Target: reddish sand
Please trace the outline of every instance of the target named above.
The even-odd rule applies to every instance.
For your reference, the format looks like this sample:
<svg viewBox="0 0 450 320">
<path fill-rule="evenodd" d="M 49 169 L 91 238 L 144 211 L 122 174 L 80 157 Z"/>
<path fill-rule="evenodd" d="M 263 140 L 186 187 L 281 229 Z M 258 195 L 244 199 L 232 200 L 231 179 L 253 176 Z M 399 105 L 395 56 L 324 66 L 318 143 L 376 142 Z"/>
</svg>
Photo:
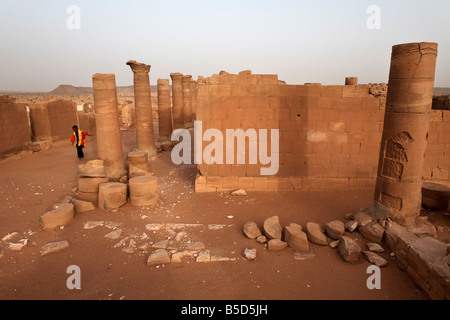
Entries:
<svg viewBox="0 0 450 320">
<path fill-rule="evenodd" d="M 429 299 L 399 267 L 388 252 L 381 255 L 390 261 L 381 274 L 382 290 L 369 290 L 365 284 L 369 276 L 366 272 L 370 264 L 362 258 L 358 264 L 350 265 L 343 262 L 336 250 L 311 244 L 315 257 L 308 260 L 298 260 L 291 249 L 275 252 L 267 251 L 264 246 L 246 238 L 242 232 L 243 224 L 252 220 L 261 225 L 268 216 L 279 215 L 282 226 L 294 222 L 304 226 L 309 221 L 325 223 L 338 219 L 344 221 L 345 214 L 371 204 L 374 190 L 362 190 L 349 192 L 267 193 L 251 193 L 246 197 L 233 197 L 228 194 L 197 194 L 192 190 L 197 167 L 191 165 L 173 166 L 169 152 L 163 152 L 151 164 L 151 171 L 159 178 L 160 202 L 155 208 L 137 208 L 127 204 L 114 213 L 97 210 L 92 212 L 77 214 L 72 224 L 62 229 L 47 231 L 40 226 L 39 217 L 67 195 L 76 196 L 72 189 L 77 186 L 76 168 L 80 162 L 69 142 L 59 142 L 49 151 L 12 157 L 0 162 L 0 207 L 1 211 L 0 238 L 15 231 L 20 233 L 12 241 L 28 238 L 30 243 L 19 252 L 10 251 L 6 242 L 0 242 L 0 299 L 93 299 L 204 300 L 251 300 L 358 299 L 381 300 L 387 299 L 422 300 Z M 128 254 L 113 246 L 120 240 L 111 240 L 104 237 L 110 230 L 104 227 L 86 230 L 82 227 L 88 221 L 105 221 L 122 222 L 123 236 L 148 234 L 152 242 L 167 239 L 167 233 L 146 231 L 145 225 L 151 223 L 177 223 L 202 224 L 201 227 L 186 228 L 187 240 L 203 242 L 212 255 L 237 259 L 235 261 L 200 263 L 189 257 L 180 264 L 169 264 L 158 267 L 147 267 L 146 262 L 151 251 Z M 75 264 L 81 268 L 81 290 L 69 290 L 66 285 L 67 267 Z M 57 253 L 41 256 L 40 248 L 48 242 L 68 240 L 71 247 Z M 135 131 L 122 131 L 124 152 L 132 151 L 135 146 Z M 95 137 L 89 137 L 86 152 L 86 161 L 96 158 Z M 241 256 L 245 248 L 258 248 L 258 258 L 254 261 L 247 261 Z M 218 230 L 208 230 L 208 224 L 222 224 L 227 226 Z M 365 250 L 365 241 L 359 236 L 360 243 Z"/>
</svg>

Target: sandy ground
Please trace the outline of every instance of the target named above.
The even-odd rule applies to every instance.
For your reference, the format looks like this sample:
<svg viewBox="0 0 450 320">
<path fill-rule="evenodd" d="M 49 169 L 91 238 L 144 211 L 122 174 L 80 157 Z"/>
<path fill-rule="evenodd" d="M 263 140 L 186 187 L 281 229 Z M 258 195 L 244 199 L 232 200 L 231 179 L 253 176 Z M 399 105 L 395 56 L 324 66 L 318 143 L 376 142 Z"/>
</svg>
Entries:
<svg viewBox="0 0 450 320">
<path fill-rule="evenodd" d="M 152 172 L 159 178 L 160 202 L 155 208 L 138 208 L 127 204 L 114 213 L 100 210 L 77 214 L 72 224 L 61 229 L 47 231 L 40 226 L 39 217 L 68 195 L 77 196 L 73 190 L 77 185 L 76 167 L 81 163 L 76 156 L 76 150 L 66 141 L 57 143 L 49 151 L 17 156 L 0 161 L 0 238 L 12 232 L 20 233 L 10 241 L 15 242 L 25 238 L 30 240 L 28 245 L 18 252 L 11 251 L 6 242 L 0 242 L 0 299 L 7 300 L 19 299 L 106 300 L 314 300 L 367 300 L 428 300 L 427 296 L 414 283 L 405 272 L 399 269 L 394 258 L 390 257 L 389 252 L 382 254 L 390 262 L 381 272 L 382 290 L 370 290 L 366 287 L 368 262 L 362 258 L 357 265 L 343 263 L 336 250 L 311 244 L 311 255 L 308 260 L 289 249 L 271 253 L 264 246 L 246 238 L 242 232 L 243 224 L 252 220 L 261 225 L 267 217 L 279 215 L 282 226 L 294 222 L 304 226 L 309 221 L 325 223 L 338 219 L 344 221 L 345 214 L 371 204 L 374 190 L 361 190 L 349 192 L 267 193 L 251 193 L 246 197 L 233 197 L 227 193 L 207 194 L 196 194 L 193 189 L 196 167 L 191 165 L 175 166 L 170 162 L 170 152 L 164 152 L 150 163 Z M 179 249 L 200 240 L 212 255 L 232 261 L 198 263 L 190 256 L 178 264 L 169 264 L 157 267 L 147 267 L 146 261 L 153 249 L 128 253 L 122 251 L 123 247 L 113 248 L 123 238 L 133 239 L 137 245 L 164 240 L 180 231 L 186 232 L 186 237 L 179 241 L 171 238 L 171 246 Z M 123 232 L 119 241 L 104 238 L 111 230 L 103 225 L 89 230 L 83 228 L 87 221 L 120 222 Z M 80 266 L 82 290 L 69 290 L 66 285 L 68 277 L 67 268 L 72 265 Z M 57 253 L 41 256 L 40 248 L 48 242 L 68 240 L 71 247 Z M 124 153 L 135 149 L 135 131 L 122 131 Z M 97 158 L 95 137 L 88 137 L 85 161 Z M 251 262 L 242 257 L 245 248 L 257 248 L 259 257 Z M 146 229 L 146 224 L 164 224 L 164 228 L 154 232 Z M 179 229 L 169 228 L 171 224 L 196 224 Z M 441 224 L 445 222 L 443 216 L 437 214 L 432 217 Z M 365 241 L 359 236 L 358 240 L 365 249 Z M 142 237 L 145 232 L 150 239 L 144 241 Z"/>
</svg>

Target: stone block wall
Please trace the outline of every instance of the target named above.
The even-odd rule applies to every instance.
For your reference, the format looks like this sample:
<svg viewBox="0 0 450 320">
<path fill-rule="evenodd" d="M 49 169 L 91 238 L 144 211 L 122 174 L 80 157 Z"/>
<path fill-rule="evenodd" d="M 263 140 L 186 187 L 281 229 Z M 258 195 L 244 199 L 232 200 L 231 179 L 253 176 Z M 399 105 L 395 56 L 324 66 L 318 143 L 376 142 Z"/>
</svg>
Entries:
<svg viewBox="0 0 450 320">
<path fill-rule="evenodd" d="M 0 125 L 2 129 L 2 137 L 0 140 L 0 157 L 2 157 L 28 149 L 31 143 L 31 132 L 26 108 L 25 104 L 20 103 L 16 103 L 6 95 L 0 95 Z"/>
<path fill-rule="evenodd" d="M 372 94 L 373 86 L 364 85 L 325 86 L 320 84 L 302 85 L 287 85 L 278 80 L 278 75 L 255 75 L 248 71 L 235 75 L 224 72 L 198 82 L 196 121 L 202 121 L 202 133 L 211 128 L 219 130 L 223 137 L 223 164 L 198 164 L 199 174 L 196 180 L 195 188 L 197 192 L 217 192 L 234 190 L 240 188 L 257 191 L 295 191 L 344 190 L 359 188 L 373 187 L 376 181 L 386 99 L 385 95 Z M 279 170 L 275 176 L 261 176 L 261 169 L 269 166 L 261 163 L 258 156 L 256 164 L 251 164 L 250 155 L 255 153 L 246 138 L 245 147 L 245 164 L 239 164 L 237 160 L 237 140 L 234 144 L 235 158 L 233 164 L 226 164 L 226 129 L 256 130 L 260 144 L 264 142 L 270 156 L 270 137 L 272 129 L 279 129 Z M 448 171 L 450 167 L 450 159 L 447 154 L 450 138 L 447 111 L 433 110 L 432 127 L 429 134 L 429 147 L 427 151 L 427 169 L 423 176 L 430 180 L 449 181 Z M 259 134 L 260 129 L 267 129 L 267 144 L 264 137 Z M 203 151 L 212 143 L 204 140 L 201 147 Z"/>
<path fill-rule="evenodd" d="M 67 100 L 51 100 L 30 105 L 30 116 L 32 133 L 34 141 L 52 141 L 54 142 L 69 139 L 72 133 L 72 126 L 77 124 L 76 109 L 76 105 L 74 102 Z"/>
</svg>

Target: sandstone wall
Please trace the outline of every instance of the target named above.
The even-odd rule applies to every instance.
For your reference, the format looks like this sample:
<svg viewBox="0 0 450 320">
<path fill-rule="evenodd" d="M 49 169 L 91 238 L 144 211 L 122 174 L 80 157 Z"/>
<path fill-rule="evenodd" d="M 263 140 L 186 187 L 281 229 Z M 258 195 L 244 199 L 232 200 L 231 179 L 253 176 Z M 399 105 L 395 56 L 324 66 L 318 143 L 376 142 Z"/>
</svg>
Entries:
<svg viewBox="0 0 450 320">
<path fill-rule="evenodd" d="M 74 102 L 67 100 L 51 100 L 30 105 L 30 116 L 32 133 L 34 141 L 59 141 L 67 139 L 70 139 L 71 134 L 73 133 L 72 126 L 77 124 L 76 109 L 76 105 Z"/>
<path fill-rule="evenodd" d="M 220 130 L 224 138 L 224 154 L 226 149 L 226 129 L 256 129 L 267 129 L 269 138 L 271 129 L 279 129 L 279 172 L 274 176 L 261 176 L 261 168 L 269 167 L 260 163 L 250 164 L 248 138 L 246 142 L 246 155 L 245 164 L 238 164 L 236 156 L 233 164 L 198 164 L 199 174 L 196 180 L 196 191 L 203 192 L 230 191 L 239 188 L 258 191 L 295 190 L 343 190 L 357 188 L 373 187 L 376 179 L 384 117 L 385 94 L 373 94 L 373 86 L 364 85 L 324 86 L 319 84 L 303 85 L 286 85 L 279 81 L 277 75 L 253 75 L 249 71 L 234 75 L 223 72 L 203 81 L 199 81 L 197 101 L 197 121 L 202 121 L 204 132 L 211 128 Z M 448 151 L 450 135 L 446 111 L 435 111 L 429 137 L 429 146 L 426 157 L 427 167 L 424 177 L 432 180 L 449 180 L 450 157 Z M 202 146 L 203 150 L 211 143 L 204 141 Z M 270 156 L 270 142 L 267 143 Z M 235 142 L 235 155 L 238 150 Z"/>
<path fill-rule="evenodd" d="M 31 143 L 31 132 L 26 107 L 26 105 L 21 103 L 16 103 L 6 95 L 0 95 L 0 125 L 2 129 L 2 137 L 0 140 L 0 157 L 1 157 L 16 153 L 27 149 Z"/>
</svg>

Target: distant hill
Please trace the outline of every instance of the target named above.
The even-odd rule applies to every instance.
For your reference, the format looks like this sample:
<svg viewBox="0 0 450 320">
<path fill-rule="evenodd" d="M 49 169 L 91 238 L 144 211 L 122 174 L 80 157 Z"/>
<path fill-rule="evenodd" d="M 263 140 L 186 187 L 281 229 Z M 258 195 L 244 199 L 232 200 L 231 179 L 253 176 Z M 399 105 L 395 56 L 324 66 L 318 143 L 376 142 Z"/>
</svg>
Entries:
<svg viewBox="0 0 450 320">
<path fill-rule="evenodd" d="M 47 94 L 52 95 L 64 95 L 68 96 L 77 95 L 93 95 L 93 87 L 75 87 L 71 85 L 61 85 Z M 121 86 L 117 87 L 117 92 L 119 95 L 132 96 L 134 95 L 134 86 Z M 151 86 L 151 92 L 157 92 L 157 86 Z"/>
</svg>

